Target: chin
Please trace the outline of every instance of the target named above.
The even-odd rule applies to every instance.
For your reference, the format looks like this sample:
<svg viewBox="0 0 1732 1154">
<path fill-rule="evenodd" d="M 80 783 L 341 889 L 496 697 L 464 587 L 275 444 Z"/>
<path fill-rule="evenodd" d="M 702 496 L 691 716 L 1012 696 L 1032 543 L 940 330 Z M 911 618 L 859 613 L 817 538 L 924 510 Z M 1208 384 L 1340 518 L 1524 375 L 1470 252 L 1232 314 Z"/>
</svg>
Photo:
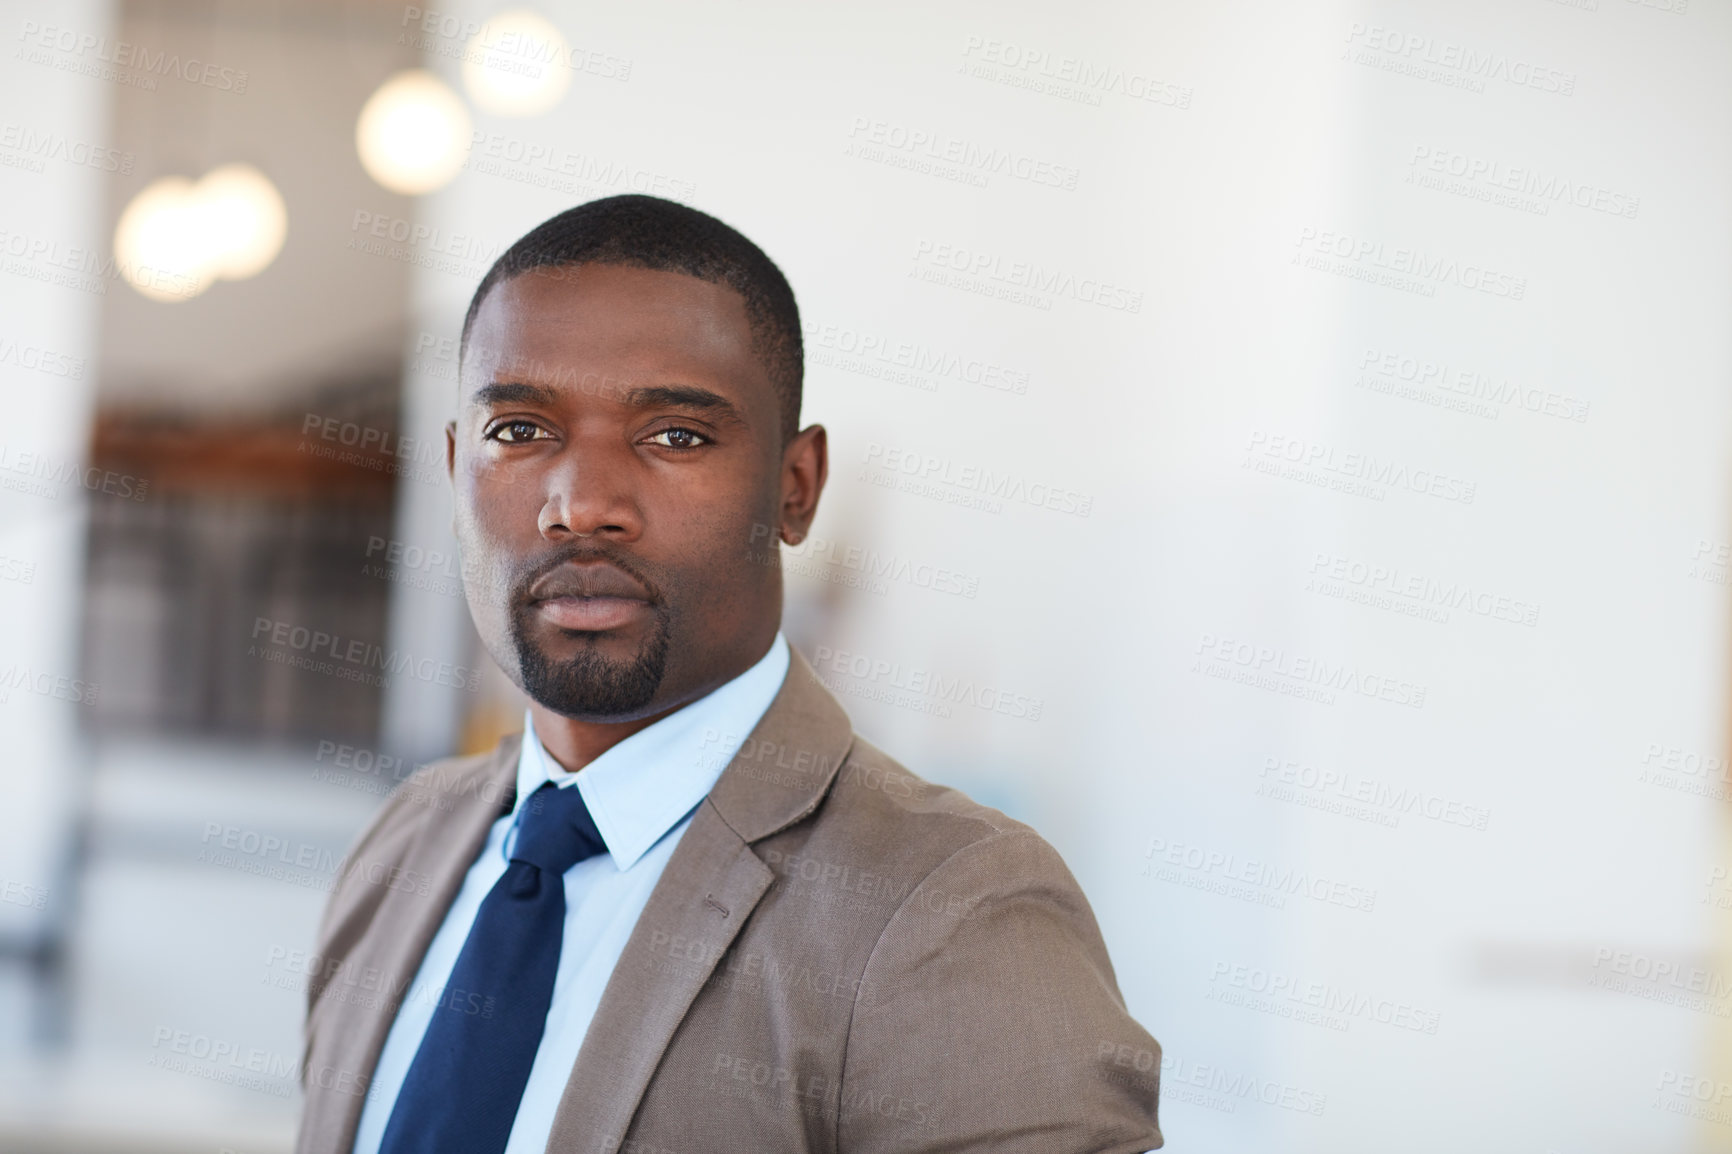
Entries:
<svg viewBox="0 0 1732 1154">
<path fill-rule="evenodd" d="M 652 629 L 587 633 L 529 628 L 529 623 L 521 613 L 513 621 L 518 685 L 534 700 L 551 711 L 577 719 L 603 721 L 635 720 L 655 711 L 666 668 L 669 645 L 665 614 L 656 614 Z"/>
</svg>

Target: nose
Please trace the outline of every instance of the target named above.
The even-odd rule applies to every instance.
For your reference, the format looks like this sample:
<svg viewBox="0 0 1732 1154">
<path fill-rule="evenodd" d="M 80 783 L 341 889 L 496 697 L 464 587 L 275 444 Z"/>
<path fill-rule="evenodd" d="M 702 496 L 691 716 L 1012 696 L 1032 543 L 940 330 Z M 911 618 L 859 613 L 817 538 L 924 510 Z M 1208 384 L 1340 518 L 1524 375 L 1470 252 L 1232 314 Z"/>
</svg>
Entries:
<svg viewBox="0 0 1732 1154">
<path fill-rule="evenodd" d="M 545 475 L 545 494 L 538 516 L 538 530 L 546 540 L 603 535 L 623 541 L 635 540 L 641 533 L 644 521 L 629 482 L 632 472 L 629 461 L 612 461 L 597 451 L 581 452 L 573 445 Z"/>
</svg>

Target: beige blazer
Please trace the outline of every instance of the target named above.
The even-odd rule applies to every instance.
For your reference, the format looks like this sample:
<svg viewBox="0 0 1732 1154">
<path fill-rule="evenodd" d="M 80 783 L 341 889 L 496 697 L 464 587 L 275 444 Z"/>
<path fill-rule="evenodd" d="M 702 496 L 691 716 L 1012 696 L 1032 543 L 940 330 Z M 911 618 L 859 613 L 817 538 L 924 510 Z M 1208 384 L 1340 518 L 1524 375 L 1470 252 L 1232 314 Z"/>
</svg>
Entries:
<svg viewBox="0 0 1732 1154">
<path fill-rule="evenodd" d="M 1091 908 L 1058 853 L 1026 825 L 912 774 L 854 733 L 845 711 L 796 652 L 787 679 L 764 716 L 697 810 L 653 891 L 607 985 L 560 1102 L 547 1151 L 562 1154 L 711 1154 L 715 1152 L 1026 1152 L 1030 1154 L 1129 1154 L 1157 1147 L 1158 1044 L 1127 1012 Z M 351 850 L 320 926 L 301 1074 L 306 1095 L 297 1151 L 348 1154 L 394 1012 L 494 820 L 512 805 L 520 737 L 509 737 L 489 754 L 427 766 L 394 793 Z"/>
</svg>

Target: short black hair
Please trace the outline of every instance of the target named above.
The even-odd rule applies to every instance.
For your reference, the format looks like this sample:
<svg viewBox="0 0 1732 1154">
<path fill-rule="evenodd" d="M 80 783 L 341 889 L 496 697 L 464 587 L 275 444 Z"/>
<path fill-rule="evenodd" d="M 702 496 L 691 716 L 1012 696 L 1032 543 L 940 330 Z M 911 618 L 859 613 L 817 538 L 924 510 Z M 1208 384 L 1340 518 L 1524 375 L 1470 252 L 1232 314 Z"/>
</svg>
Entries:
<svg viewBox="0 0 1732 1154">
<path fill-rule="evenodd" d="M 461 334 L 460 357 L 466 350 L 470 332 L 485 296 L 499 283 L 534 269 L 591 264 L 613 265 L 677 272 L 735 289 L 744 300 L 752 336 L 752 344 L 779 396 L 782 440 L 784 444 L 798 429 L 803 379 L 803 340 L 794 293 L 781 271 L 757 245 L 725 222 L 686 205 L 649 195 L 626 194 L 591 201 L 555 215 L 523 236 L 500 255 L 480 282 L 469 305 Z"/>
</svg>

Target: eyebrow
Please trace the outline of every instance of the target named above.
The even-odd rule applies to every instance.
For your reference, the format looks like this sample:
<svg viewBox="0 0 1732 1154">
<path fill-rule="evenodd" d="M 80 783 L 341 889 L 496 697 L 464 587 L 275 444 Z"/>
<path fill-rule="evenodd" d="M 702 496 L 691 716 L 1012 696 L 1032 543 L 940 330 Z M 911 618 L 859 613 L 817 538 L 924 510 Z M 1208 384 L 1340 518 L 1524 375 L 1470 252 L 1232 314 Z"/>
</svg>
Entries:
<svg viewBox="0 0 1732 1154">
<path fill-rule="evenodd" d="M 673 407 L 704 410 L 720 418 L 744 422 L 744 416 L 734 404 L 719 394 L 700 387 L 682 386 L 648 386 L 631 389 L 626 395 L 626 403 L 638 408 Z"/>
<path fill-rule="evenodd" d="M 633 408 L 673 407 L 702 410 L 714 414 L 718 419 L 744 422 L 744 416 L 738 407 L 722 395 L 702 387 L 686 385 L 639 386 L 626 392 L 622 400 Z M 470 398 L 471 404 L 483 407 L 518 404 L 526 404 L 553 407 L 560 399 L 560 391 L 550 387 L 522 382 L 492 382 L 477 389 Z"/>
<path fill-rule="evenodd" d="M 533 404 L 551 406 L 558 400 L 557 391 L 546 387 L 518 382 L 495 382 L 479 387 L 471 397 L 471 404 L 485 407 L 513 404 Z"/>
</svg>

